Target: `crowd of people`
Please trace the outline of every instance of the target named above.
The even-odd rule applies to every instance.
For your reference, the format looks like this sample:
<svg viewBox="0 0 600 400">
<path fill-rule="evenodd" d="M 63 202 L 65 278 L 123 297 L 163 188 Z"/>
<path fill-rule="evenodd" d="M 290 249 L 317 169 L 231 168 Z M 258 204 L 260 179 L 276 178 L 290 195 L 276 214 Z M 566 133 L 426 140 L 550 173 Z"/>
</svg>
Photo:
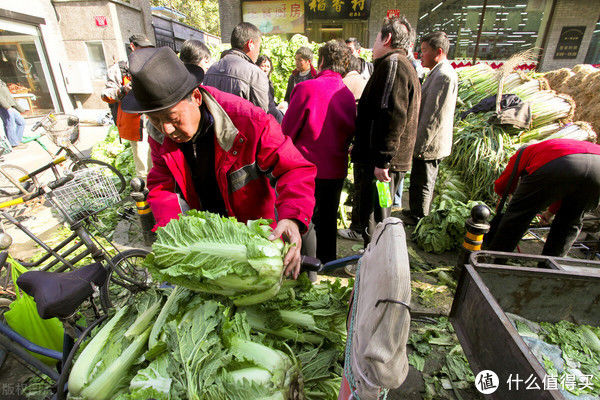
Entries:
<svg viewBox="0 0 600 400">
<path fill-rule="evenodd" d="M 159 227 L 191 208 L 203 209 L 243 221 L 260 218 L 274 219 L 273 239 L 281 236 L 293 245 L 285 258 L 286 274 L 299 275 L 300 254 L 315 256 L 326 262 L 336 258 L 336 235 L 368 244 L 376 225 L 391 214 L 391 207 L 380 208 L 375 182 L 386 182 L 400 205 L 404 177 L 410 170 L 409 207 L 401 212 L 405 224 L 415 224 L 429 212 L 440 162 L 450 154 L 459 78 L 447 59 L 450 43 L 445 32 L 432 32 L 420 38 L 420 62 L 412 54 L 417 36 L 405 16 L 385 19 L 373 45 L 373 64 L 359 57 L 360 45 L 356 39 L 330 40 L 320 47 L 315 64 L 313 51 L 301 46 L 295 53 L 295 69 L 289 78 L 283 102 L 276 104 L 270 75 L 274 67 L 269 57 L 260 54 L 261 32 L 254 25 L 244 22 L 237 25 L 231 35 L 231 49 L 222 53 L 220 59 L 211 65 L 209 49 L 200 41 L 186 41 L 178 57 L 170 48 L 155 48 L 132 36 L 132 53 L 129 59 L 127 83 L 122 78 L 114 99 L 121 110 L 134 116 L 146 115 L 149 122 L 137 124 L 138 138 L 144 139 L 143 130 L 148 132 L 152 167 L 148 174 L 149 201 Z M 349 159 L 353 163 L 354 189 L 352 200 L 352 223 L 349 229 L 337 230 L 337 215 L 343 183 L 348 171 Z M 502 249 L 508 249 L 514 240 L 503 240 Z M 517 232 L 509 220 L 502 228 Z"/>
</svg>

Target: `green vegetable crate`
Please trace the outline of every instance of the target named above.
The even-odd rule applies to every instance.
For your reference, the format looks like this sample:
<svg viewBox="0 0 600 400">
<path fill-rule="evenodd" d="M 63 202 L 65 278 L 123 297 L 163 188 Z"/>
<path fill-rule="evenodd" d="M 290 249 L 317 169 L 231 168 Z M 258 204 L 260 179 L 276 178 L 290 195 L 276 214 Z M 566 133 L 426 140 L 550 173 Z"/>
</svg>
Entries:
<svg viewBox="0 0 600 400">
<path fill-rule="evenodd" d="M 491 369 L 498 377 L 497 389 L 491 394 L 486 394 L 486 398 L 502 400 L 566 400 L 565 396 L 558 390 L 552 390 L 543 384 L 546 373 L 544 367 L 536 358 L 507 317 L 506 313 L 516 314 L 531 321 L 556 323 L 565 320 L 580 325 L 584 324 L 596 327 L 600 325 L 600 276 L 594 273 L 565 271 L 561 264 L 585 264 L 592 269 L 600 267 L 598 262 L 582 260 L 554 259 L 546 257 L 519 255 L 520 266 L 492 264 L 499 253 L 478 257 L 477 252 L 472 255 L 470 264 L 466 264 L 459 281 L 451 311 L 450 318 L 462 346 L 477 380 L 477 373 Z M 540 389 L 527 389 L 526 379 L 537 382 Z M 526 260 L 534 263 L 535 267 L 522 267 Z M 515 389 L 515 378 L 520 379 L 519 391 Z M 539 261 L 546 262 L 546 268 L 537 267 Z M 507 382 L 513 378 L 510 388 Z"/>
</svg>

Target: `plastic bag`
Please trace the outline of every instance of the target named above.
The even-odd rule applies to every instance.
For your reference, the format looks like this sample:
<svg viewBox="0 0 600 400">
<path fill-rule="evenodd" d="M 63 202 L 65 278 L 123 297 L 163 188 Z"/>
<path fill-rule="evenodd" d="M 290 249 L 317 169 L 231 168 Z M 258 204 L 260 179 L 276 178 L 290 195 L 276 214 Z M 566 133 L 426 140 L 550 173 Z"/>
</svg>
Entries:
<svg viewBox="0 0 600 400">
<path fill-rule="evenodd" d="M 63 347 L 64 327 L 58 318 L 47 319 L 43 319 L 39 316 L 36 304 L 33 298 L 20 290 L 16 283 L 18 277 L 27 270 L 13 259 L 9 256 L 8 261 L 11 266 L 11 275 L 14 286 L 17 299 L 10 304 L 10 310 L 4 313 L 7 324 L 16 332 L 30 341 L 42 347 L 58 351 L 62 351 Z M 56 364 L 57 360 L 30 352 L 34 356 L 46 364 L 52 366 Z"/>
</svg>

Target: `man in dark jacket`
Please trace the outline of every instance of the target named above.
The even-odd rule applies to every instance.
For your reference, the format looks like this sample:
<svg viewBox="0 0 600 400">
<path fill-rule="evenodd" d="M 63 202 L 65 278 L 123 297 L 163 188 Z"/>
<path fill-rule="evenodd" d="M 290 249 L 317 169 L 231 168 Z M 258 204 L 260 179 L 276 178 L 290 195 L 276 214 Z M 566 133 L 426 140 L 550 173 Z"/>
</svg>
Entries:
<svg viewBox="0 0 600 400">
<path fill-rule="evenodd" d="M 269 82 L 266 74 L 255 64 L 260 53 L 261 33 L 257 27 L 247 22 L 242 22 L 235 27 L 231 35 L 231 41 L 232 49 L 224 52 L 220 61 L 212 65 L 205 74 L 203 84 L 207 86 L 212 86 L 222 91 L 241 97 L 268 112 L 269 108 Z"/>
<path fill-rule="evenodd" d="M 360 197 L 360 218 L 365 244 L 369 243 L 369 235 L 374 230 L 376 223 L 390 215 L 390 208 L 380 209 L 378 202 L 374 179 L 384 182 L 389 182 L 391 193 L 395 193 L 397 184 L 410 168 L 416 136 L 420 98 L 420 84 L 414 68 L 406 56 L 406 47 L 410 39 L 411 27 L 405 17 L 396 17 L 385 20 L 373 46 L 374 71 L 359 101 L 355 140 L 351 155 L 354 167 L 356 189 Z M 363 231 L 368 227 L 368 232 Z"/>
<path fill-rule="evenodd" d="M 297 278 L 300 268 L 301 232 L 306 231 L 314 209 L 315 166 L 303 158 L 290 139 L 283 136 L 279 124 L 262 110 L 246 100 L 210 87 L 199 86 L 200 79 L 189 71 L 170 48 L 142 49 L 131 54 L 130 69 L 132 77 L 132 91 L 122 99 L 122 110 L 131 113 L 145 113 L 158 132 L 149 139 L 152 152 L 153 166 L 148 176 L 149 202 L 158 226 L 163 226 L 189 208 L 199 209 L 234 217 L 243 222 L 259 218 L 278 220 L 271 237 L 271 241 L 281 236 L 293 245 L 285 257 L 286 274 L 292 273 Z"/>
</svg>

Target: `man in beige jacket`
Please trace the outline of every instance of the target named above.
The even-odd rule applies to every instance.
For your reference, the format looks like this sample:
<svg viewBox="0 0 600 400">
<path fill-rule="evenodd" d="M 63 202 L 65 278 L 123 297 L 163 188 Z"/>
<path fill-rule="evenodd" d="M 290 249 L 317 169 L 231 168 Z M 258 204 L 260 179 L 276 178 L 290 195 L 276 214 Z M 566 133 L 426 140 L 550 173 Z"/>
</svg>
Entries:
<svg viewBox="0 0 600 400">
<path fill-rule="evenodd" d="M 405 224 L 416 224 L 419 219 L 429 214 L 436 179 L 440 162 L 451 153 L 454 116 L 458 87 L 458 76 L 447 59 L 447 55 L 449 48 L 449 40 L 444 32 L 433 32 L 422 38 L 421 43 L 422 54 L 421 58 L 422 66 L 431 69 L 422 86 L 422 94 L 416 141 L 414 151 L 410 179 L 409 198 L 410 212 L 405 214 Z"/>
</svg>

